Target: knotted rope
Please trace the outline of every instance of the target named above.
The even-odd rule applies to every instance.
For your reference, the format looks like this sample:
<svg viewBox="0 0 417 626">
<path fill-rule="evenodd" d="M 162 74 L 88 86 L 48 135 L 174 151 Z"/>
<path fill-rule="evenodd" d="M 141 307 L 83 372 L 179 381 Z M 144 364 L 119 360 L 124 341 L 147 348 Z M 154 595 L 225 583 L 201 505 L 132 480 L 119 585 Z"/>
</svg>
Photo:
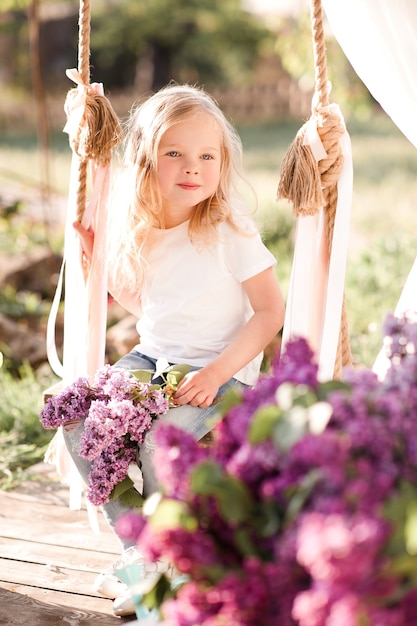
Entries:
<svg viewBox="0 0 417 626">
<path fill-rule="evenodd" d="M 329 87 L 327 77 L 326 51 L 321 0 L 311 0 L 311 12 L 313 47 L 315 71 L 315 92 L 310 120 L 299 130 L 293 143 L 282 161 L 278 191 L 278 198 L 284 198 L 292 202 L 295 216 L 315 215 L 322 206 L 323 208 L 329 256 L 331 252 L 338 195 L 337 184 L 343 165 L 343 152 L 339 141 L 345 131 L 344 126 L 339 114 L 329 104 Z M 345 303 L 343 298 L 340 331 L 334 373 L 334 378 L 339 378 L 343 367 L 352 363 Z M 321 154 L 319 161 L 311 148 L 308 137 L 313 130 L 318 133 L 325 153 Z"/>
<path fill-rule="evenodd" d="M 78 70 L 67 70 L 68 77 L 79 85 L 68 92 L 65 103 L 65 110 L 68 120 L 66 128 L 72 150 L 78 155 L 78 182 L 76 192 L 77 201 L 76 216 L 77 221 L 81 221 L 86 206 L 87 184 L 87 169 L 88 163 L 91 159 L 98 165 L 105 165 L 110 163 L 113 149 L 121 139 L 121 125 L 109 101 L 104 95 L 102 85 L 96 83 L 90 84 L 90 0 L 80 0 L 79 17 Z"/>
</svg>

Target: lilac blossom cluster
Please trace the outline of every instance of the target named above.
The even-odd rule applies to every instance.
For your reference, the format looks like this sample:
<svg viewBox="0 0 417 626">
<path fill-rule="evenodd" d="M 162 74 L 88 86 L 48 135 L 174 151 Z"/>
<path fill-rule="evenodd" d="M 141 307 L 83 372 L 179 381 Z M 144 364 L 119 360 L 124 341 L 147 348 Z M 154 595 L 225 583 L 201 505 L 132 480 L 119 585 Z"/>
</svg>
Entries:
<svg viewBox="0 0 417 626">
<path fill-rule="evenodd" d="M 214 626 L 227 623 L 236 626 L 359 626 L 415 626 L 417 622 L 417 453 L 417 324 L 408 318 L 388 317 L 386 321 L 388 372 L 381 382 L 373 372 L 365 369 L 347 371 L 342 381 L 319 382 L 312 352 L 303 338 L 290 343 L 270 374 L 262 377 L 257 386 L 235 400 L 214 429 L 213 446 L 203 449 L 191 437 L 172 426 L 161 425 L 156 434 L 158 444 L 155 463 L 162 490 L 161 499 L 138 518 L 131 514 L 121 519 L 118 530 L 137 542 L 140 550 L 149 560 L 168 559 L 184 578 L 164 595 L 166 581 L 158 581 L 159 605 L 162 626 Z M 329 414 L 321 428 L 312 427 L 317 410 Z"/>
<path fill-rule="evenodd" d="M 80 441 L 79 455 L 92 463 L 89 476 L 87 497 L 92 504 L 99 506 L 108 502 L 115 487 L 127 479 L 129 465 L 136 462 L 138 443 L 142 443 L 145 433 L 151 426 L 153 419 L 167 411 L 169 407 L 168 398 L 162 390 L 148 383 L 140 382 L 126 371 L 107 365 L 97 371 L 92 384 L 84 377 L 79 378 L 57 395 L 50 398 L 41 412 L 40 419 L 44 429 L 54 429 L 60 426 L 73 428 L 84 420 L 84 429 Z"/>
</svg>

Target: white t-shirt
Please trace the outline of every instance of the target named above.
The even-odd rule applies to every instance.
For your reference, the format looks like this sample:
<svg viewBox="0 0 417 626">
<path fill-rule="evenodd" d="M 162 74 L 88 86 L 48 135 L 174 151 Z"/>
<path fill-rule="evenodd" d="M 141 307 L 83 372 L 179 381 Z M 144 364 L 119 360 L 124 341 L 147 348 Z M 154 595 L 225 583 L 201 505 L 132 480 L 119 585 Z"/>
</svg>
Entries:
<svg viewBox="0 0 417 626">
<path fill-rule="evenodd" d="M 252 315 L 253 310 L 241 283 L 275 264 L 276 260 L 263 243 L 258 233 L 250 236 L 241 235 L 226 225 L 219 226 L 220 239 L 208 247 L 199 248 L 192 244 L 188 235 L 188 221 L 170 229 L 153 229 L 144 251 L 146 262 L 145 277 L 141 296 L 142 316 L 136 325 L 141 343 L 135 348 L 147 356 L 155 358 L 165 357 L 171 363 L 199 366 L 207 365 L 227 347 Z M 233 376 L 238 380 L 249 385 L 254 385 L 258 379 L 262 353 Z"/>
</svg>

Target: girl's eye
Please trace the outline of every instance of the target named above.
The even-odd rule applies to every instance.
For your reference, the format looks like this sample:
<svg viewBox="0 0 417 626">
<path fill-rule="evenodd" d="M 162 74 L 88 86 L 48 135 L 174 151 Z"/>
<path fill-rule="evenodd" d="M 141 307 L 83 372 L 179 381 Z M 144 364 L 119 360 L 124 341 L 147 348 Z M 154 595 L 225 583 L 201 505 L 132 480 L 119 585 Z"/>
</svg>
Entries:
<svg viewBox="0 0 417 626">
<path fill-rule="evenodd" d="M 172 156 L 174 157 L 179 156 L 179 152 L 174 150 L 169 152 L 168 151 L 168 156 Z"/>
<path fill-rule="evenodd" d="M 203 154 L 202 157 L 203 160 L 211 160 L 213 157 L 209 154 Z"/>
</svg>

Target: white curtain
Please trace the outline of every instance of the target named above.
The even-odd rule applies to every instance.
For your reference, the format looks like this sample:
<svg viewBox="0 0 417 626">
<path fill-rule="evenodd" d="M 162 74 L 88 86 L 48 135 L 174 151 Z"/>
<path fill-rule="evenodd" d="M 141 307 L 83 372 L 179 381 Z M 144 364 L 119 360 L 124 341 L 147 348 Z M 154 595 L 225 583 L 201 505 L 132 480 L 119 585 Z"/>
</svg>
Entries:
<svg viewBox="0 0 417 626">
<path fill-rule="evenodd" d="M 324 10 L 332 31 L 355 71 L 371 93 L 408 139 L 417 147 L 417 125 L 416 121 L 417 101 L 417 0 L 336 0 L 322 0 Z"/>
<path fill-rule="evenodd" d="M 417 0 L 339 0 L 322 0 L 325 13 L 332 31 L 355 71 L 373 96 L 413 145 L 417 148 Z M 403 291 L 395 309 L 397 315 L 410 311 L 415 312 L 417 308 L 417 258 L 405 283 Z M 387 362 L 382 351 L 376 359 L 374 370 L 382 377 L 387 367 Z"/>
</svg>

